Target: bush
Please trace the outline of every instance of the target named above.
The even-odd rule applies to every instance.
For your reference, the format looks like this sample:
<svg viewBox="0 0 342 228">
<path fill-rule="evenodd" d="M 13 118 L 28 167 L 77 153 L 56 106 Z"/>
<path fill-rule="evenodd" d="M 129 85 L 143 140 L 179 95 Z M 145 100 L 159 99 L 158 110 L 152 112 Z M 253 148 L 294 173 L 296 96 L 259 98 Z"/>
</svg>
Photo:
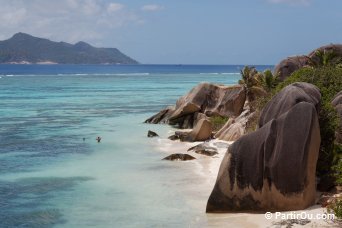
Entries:
<svg viewBox="0 0 342 228">
<path fill-rule="evenodd" d="M 321 177 L 327 175 L 333 174 L 332 167 L 336 163 L 339 158 L 339 155 L 336 151 L 334 143 L 335 137 L 335 132 L 339 125 L 339 120 L 335 109 L 332 107 L 331 102 L 333 98 L 342 88 L 342 69 L 333 67 L 325 66 L 326 67 L 314 68 L 302 68 L 295 72 L 276 88 L 276 92 L 280 91 L 281 89 L 290 84 L 296 82 L 307 82 L 316 85 L 320 90 L 322 97 L 319 112 L 319 119 L 321 139 L 320 153 L 317 165 L 317 176 Z"/>
<path fill-rule="evenodd" d="M 338 199 L 334 202 L 327 207 L 329 208 L 327 208 L 329 213 L 334 213 L 335 215 L 338 219 L 342 219 L 342 199 L 340 198 Z"/>
<path fill-rule="evenodd" d="M 228 117 L 216 116 L 212 116 L 211 118 L 210 116 L 210 121 L 212 124 L 214 132 L 215 131 L 217 131 L 221 129 L 229 119 Z"/>
</svg>

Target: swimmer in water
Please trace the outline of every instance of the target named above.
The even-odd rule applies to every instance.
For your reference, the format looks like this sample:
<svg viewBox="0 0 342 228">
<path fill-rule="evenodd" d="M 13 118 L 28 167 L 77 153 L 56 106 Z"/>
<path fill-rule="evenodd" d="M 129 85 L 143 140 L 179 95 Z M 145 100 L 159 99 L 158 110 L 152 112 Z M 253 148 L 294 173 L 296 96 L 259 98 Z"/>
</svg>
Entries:
<svg viewBox="0 0 342 228">
<path fill-rule="evenodd" d="M 99 135 L 96 139 L 99 144 L 101 140 L 101 137 Z"/>
</svg>

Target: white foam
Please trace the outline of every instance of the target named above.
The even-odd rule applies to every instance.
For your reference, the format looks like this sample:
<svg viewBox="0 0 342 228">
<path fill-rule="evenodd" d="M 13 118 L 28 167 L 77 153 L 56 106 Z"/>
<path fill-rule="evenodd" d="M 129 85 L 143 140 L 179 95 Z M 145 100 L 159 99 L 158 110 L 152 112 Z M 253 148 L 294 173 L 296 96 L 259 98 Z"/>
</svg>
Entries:
<svg viewBox="0 0 342 228">
<path fill-rule="evenodd" d="M 232 72 L 230 73 L 220 73 L 223 75 L 237 75 L 241 73 L 238 72 L 233 72 L 235 73 Z"/>
</svg>

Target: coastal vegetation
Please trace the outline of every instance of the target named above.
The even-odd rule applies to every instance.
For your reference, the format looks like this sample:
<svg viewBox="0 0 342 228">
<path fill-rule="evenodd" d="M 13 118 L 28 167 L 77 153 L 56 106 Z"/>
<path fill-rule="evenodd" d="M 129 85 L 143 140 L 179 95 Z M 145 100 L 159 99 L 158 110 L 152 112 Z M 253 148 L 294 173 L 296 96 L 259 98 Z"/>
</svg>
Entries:
<svg viewBox="0 0 342 228">
<path fill-rule="evenodd" d="M 332 167 L 336 164 L 341 155 L 336 152 L 338 152 L 334 143 L 335 139 L 335 133 L 339 125 L 339 119 L 336 112 L 331 103 L 334 97 L 342 88 L 342 69 L 331 66 L 323 66 L 311 68 L 306 67 L 294 72 L 294 73 L 277 87 L 276 92 L 288 85 L 295 82 L 306 82 L 315 85 L 320 89 L 321 95 L 321 102 L 319 112 L 319 118 L 321 138 L 321 142 L 319 158 L 317 168 L 317 175 L 320 177 L 327 175 L 333 175 Z"/>
<path fill-rule="evenodd" d="M 255 67 L 246 66 L 241 71 L 241 78 L 238 85 L 227 87 L 206 83 L 202 83 L 193 88 L 190 92 L 178 100 L 176 105 L 163 110 L 145 121 L 149 123 L 168 123 L 174 125 L 177 120 L 181 129 L 192 125 L 199 135 L 207 135 L 202 140 L 210 140 L 212 131 L 216 131 L 214 138 L 227 141 L 235 141 L 228 150 L 229 157 L 224 158 L 221 164 L 219 173 L 224 173 L 217 178 L 216 183 L 207 204 L 207 212 L 265 210 L 270 208 L 282 210 L 295 210 L 307 208 L 316 202 L 316 190 L 323 192 L 339 191 L 339 186 L 342 182 L 341 140 L 339 127 L 341 123 L 337 113 L 340 109 L 342 91 L 342 70 L 341 65 L 342 45 L 329 45 L 317 49 L 308 55 L 290 57 L 280 62 L 275 68 L 274 73 L 269 69 L 259 73 Z M 274 191 L 264 193 L 264 180 L 274 185 L 276 190 L 283 193 L 282 198 L 276 202 L 266 200 L 273 197 Z M 338 216 L 340 214 L 341 202 L 338 195 L 326 205 Z M 201 120 L 210 120 L 205 128 Z M 242 192 L 247 193 L 248 197 L 240 198 Z M 198 138 L 191 138 L 190 142 L 197 141 Z M 296 205 L 292 203 L 294 199 L 299 201 Z M 218 188 L 224 184 L 228 188 Z M 212 113 L 220 113 L 213 117 Z"/>
<path fill-rule="evenodd" d="M 321 142 L 318 163 L 317 161 L 316 176 L 324 182 L 329 181 L 334 183 L 328 183 L 328 185 L 342 185 L 342 146 L 335 141 L 335 133 L 339 126 L 339 118 L 335 109 L 332 105 L 332 101 L 334 97 L 342 88 L 342 71 L 340 59 L 336 59 L 334 52 L 328 51 L 317 51 L 316 54 L 318 61 L 311 61 L 311 66 L 301 68 L 290 75 L 285 81 L 281 82 L 274 76 L 270 70 L 263 72 L 257 72 L 254 68 L 246 67 L 241 72 L 242 82 L 245 82 L 247 72 L 250 77 L 251 75 L 254 79 L 248 78 L 248 82 L 254 83 L 244 83 L 246 87 L 251 86 L 250 93 L 256 88 L 261 88 L 267 93 L 263 96 L 256 96 L 253 93 L 253 102 L 251 103 L 256 114 L 256 116 L 260 116 L 260 112 L 265 106 L 267 102 L 271 100 L 274 95 L 287 86 L 296 82 L 306 82 L 314 85 L 319 88 L 321 95 L 321 102 L 318 111 L 319 122 L 321 138 Z M 342 199 L 337 199 L 331 203 L 328 209 L 335 214 L 338 218 L 342 218 Z M 254 131 L 258 128 L 257 123 L 259 118 L 255 118 L 251 121 L 248 132 Z M 252 96 L 250 94 L 247 98 Z"/>
<path fill-rule="evenodd" d="M 318 161 L 317 172 L 318 176 L 334 174 L 333 166 L 339 161 L 341 154 L 334 143 L 335 139 L 335 133 L 339 125 L 339 119 L 336 112 L 331 103 L 332 99 L 342 88 L 342 69 L 333 64 L 328 64 L 331 54 L 326 57 L 321 57 L 323 65 L 314 65 L 318 67 L 305 67 L 296 71 L 283 82 L 279 82 L 269 69 L 264 72 L 257 72 L 253 67 L 245 67 L 241 74 L 242 79 L 240 83 L 244 82 L 245 86 L 250 94 L 246 97 L 253 97 L 253 108 L 258 115 L 268 101 L 283 88 L 295 82 L 305 82 L 310 83 L 318 87 L 320 90 L 322 98 L 319 113 L 319 118 L 321 138 L 320 157 Z M 266 92 L 264 96 L 258 96 L 252 91 L 256 91 L 255 88 L 262 89 Z M 257 127 L 257 118 L 252 122 L 249 131 L 254 131 Z"/>
<path fill-rule="evenodd" d="M 220 130 L 226 123 L 229 119 L 228 117 L 218 116 L 212 116 L 211 118 L 210 116 L 210 121 L 212 124 L 213 130 L 216 131 Z"/>
</svg>

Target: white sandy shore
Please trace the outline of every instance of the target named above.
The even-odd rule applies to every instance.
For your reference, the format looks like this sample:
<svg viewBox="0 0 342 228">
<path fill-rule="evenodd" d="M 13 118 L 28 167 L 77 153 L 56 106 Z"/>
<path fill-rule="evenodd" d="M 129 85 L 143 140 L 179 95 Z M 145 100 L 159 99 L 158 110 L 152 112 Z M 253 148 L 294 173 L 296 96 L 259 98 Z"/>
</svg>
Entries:
<svg viewBox="0 0 342 228">
<path fill-rule="evenodd" d="M 163 157 L 174 153 L 187 153 L 197 158 L 196 160 L 184 162 L 179 162 L 185 167 L 189 166 L 189 162 L 194 167 L 193 174 L 197 175 L 200 179 L 202 184 L 194 183 L 191 182 L 186 188 L 188 189 L 189 201 L 196 201 L 196 207 L 199 207 L 200 213 L 204 213 L 201 216 L 194 218 L 195 222 L 193 224 L 189 224 L 189 227 L 339 227 L 338 225 L 327 219 L 309 219 L 310 222 L 303 225 L 293 224 L 291 226 L 287 226 L 282 218 L 287 215 L 289 219 L 297 217 L 301 219 L 302 212 L 314 218 L 319 215 L 326 214 L 326 209 L 316 205 L 302 211 L 288 212 L 282 212 L 281 216 L 277 214 L 273 213 L 271 219 L 266 219 L 265 214 L 240 213 L 212 214 L 206 214 L 205 211 L 206 203 L 215 183 L 218 171 L 223 157 L 227 149 L 225 148 L 215 146 L 214 144 L 218 142 L 229 144 L 233 143 L 231 142 L 221 141 L 216 139 L 209 142 L 210 145 L 218 149 L 219 154 L 212 157 L 197 154 L 193 152 L 187 152 L 187 149 L 201 143 L 201 142 L 190 143 L 186 142 L 173 141 L 169 140 L 165 136 L 157 139 L 156 145 Z M 170 131 L 166 135 L 170 135 L 174 132 Z"/>
</svg>

